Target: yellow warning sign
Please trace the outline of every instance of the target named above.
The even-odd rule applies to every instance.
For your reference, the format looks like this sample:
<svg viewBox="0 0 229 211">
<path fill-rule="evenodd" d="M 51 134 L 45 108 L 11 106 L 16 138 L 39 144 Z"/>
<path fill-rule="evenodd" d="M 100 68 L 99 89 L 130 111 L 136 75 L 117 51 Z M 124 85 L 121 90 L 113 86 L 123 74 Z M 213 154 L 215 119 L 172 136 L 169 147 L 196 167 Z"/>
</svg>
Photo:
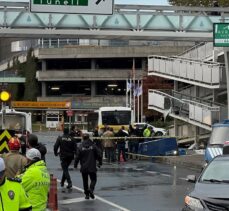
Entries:
<svg viewBox="0 0 229 211">
<path fill-rule="evenodd" d="M 0 138 L 0 153 L 8 152 L 9 150 L 8 144 L 7 144 L 9 140 L 12 136 L 8 130 L 0 130 L 0 135 L 1 133 Z"/>
</svg>

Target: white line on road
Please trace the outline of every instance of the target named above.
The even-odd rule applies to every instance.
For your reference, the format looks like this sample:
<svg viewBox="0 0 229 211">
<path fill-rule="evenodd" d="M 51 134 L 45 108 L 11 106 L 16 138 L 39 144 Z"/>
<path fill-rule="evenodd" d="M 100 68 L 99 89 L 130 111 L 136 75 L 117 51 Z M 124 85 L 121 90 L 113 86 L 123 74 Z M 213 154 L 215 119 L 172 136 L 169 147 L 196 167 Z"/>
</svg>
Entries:
<svg viewBox="0 0 229 211">
<path fill-rule="evenodd" d="M 125 208 L 118 205 L 103 198 L 96 195 L 95 194 L 95 198 L 109 205 L 119 209 L 121 211 L 130 211 L 130 210 Z M 84 190 L 76 186 L 73 186 L 73 188 L 83 193 L 84 193 Z M 60 180 L 56 180 L 59 182 L 60 182 Z"/>
<path fill-rule="evenodd" d="M 160 175 L 168 177 L 171 177 L 171 175 L 167 174 L 160 174 Z"/>
<path fill-rule="evenodd" d="M 62 200 L 60 200 L 59 203 L 63 205 L 75 203 L 84 201 L 87 200 L 83 197 L 79 198 L 77 198 Z"/>
</svg>

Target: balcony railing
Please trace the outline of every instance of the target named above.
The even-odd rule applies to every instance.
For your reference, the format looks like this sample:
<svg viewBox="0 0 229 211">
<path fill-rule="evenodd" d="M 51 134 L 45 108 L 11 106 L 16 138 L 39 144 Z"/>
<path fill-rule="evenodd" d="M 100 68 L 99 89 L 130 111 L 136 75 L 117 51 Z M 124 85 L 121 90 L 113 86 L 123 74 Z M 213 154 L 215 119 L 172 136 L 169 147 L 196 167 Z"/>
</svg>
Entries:
<svg viewBox="0 0 229 211">
<path fill-rule="evenodd" d="M 148 95 L 148 108 L 154 109 L 165 114 L 173 114 L 174 116 L 178 116 L 183 118 L 183 120 L 192 121 L 211 127 L 211 125 L 217 122 L 221 121 L 227 117 L 227 112 L 226 106 L 212 103 L 212 104 L 207 103 L 203 101 L 202 102 L 194 101 L 190 96 L 190 100 L 188 99 L 178 98 L 177 94 L 175 98 L 172 94 L 170 94 L 156 90 L 149 90 Z"/>
<path fill-rule="evenodd" d="M 172 57 L 156 56 L 148 56 L 148 75 L 155 75 L 183 82 L 208 88 L 218 88 L 226 84 L 225 81 L 225 68 L 222 64 L 213 62 L 203 62 L 195 61 L 185 58 Z"/>
</svg>

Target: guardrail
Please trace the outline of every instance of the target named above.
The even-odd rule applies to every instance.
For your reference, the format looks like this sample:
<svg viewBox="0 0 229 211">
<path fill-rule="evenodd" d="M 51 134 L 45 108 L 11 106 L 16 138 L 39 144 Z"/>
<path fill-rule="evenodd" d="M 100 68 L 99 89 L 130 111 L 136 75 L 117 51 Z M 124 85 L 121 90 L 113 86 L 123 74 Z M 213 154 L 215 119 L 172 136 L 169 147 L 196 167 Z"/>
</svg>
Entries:
<svg viewBox="0 0 229 211">
<path fill-rule="evenodd" d="M 148 75 L 153 75 L 156 73 L 169 76 L 175 80 L 186 82 L 190 84 L 197 83 L 201 86 L 210 86 L 207 88 L 219 88 L 221 84 L 225 84 L 225 67 L 221 63 L 211 62 L 202 62 L 189 59 L 185 58 L 173 57 L 155 56 L 153 55 L 148 57 Z"/>
</svg>

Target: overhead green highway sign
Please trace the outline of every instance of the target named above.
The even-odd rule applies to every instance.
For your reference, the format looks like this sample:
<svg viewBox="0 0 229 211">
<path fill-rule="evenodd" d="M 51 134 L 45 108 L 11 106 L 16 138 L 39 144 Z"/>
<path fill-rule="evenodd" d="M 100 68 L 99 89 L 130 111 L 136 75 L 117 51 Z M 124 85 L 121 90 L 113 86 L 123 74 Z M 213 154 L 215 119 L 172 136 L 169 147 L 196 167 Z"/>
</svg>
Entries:
<svg viewBox="0 0 229 211">
<path fill-rule="evenodd" d="M 229 47 L 229 23 L 214 23 L 213 28 L 213 36 L 214 46 L 217 47 Z"/>
<path fill-rule="evenodd" d="M 114 0 L 30 0 L 30 11 L 33 12 L 50 13 L 54 13 L 83 14 L 107 14 L 105 15 L 113 14 L 113 10 Z"/>
</svg>

